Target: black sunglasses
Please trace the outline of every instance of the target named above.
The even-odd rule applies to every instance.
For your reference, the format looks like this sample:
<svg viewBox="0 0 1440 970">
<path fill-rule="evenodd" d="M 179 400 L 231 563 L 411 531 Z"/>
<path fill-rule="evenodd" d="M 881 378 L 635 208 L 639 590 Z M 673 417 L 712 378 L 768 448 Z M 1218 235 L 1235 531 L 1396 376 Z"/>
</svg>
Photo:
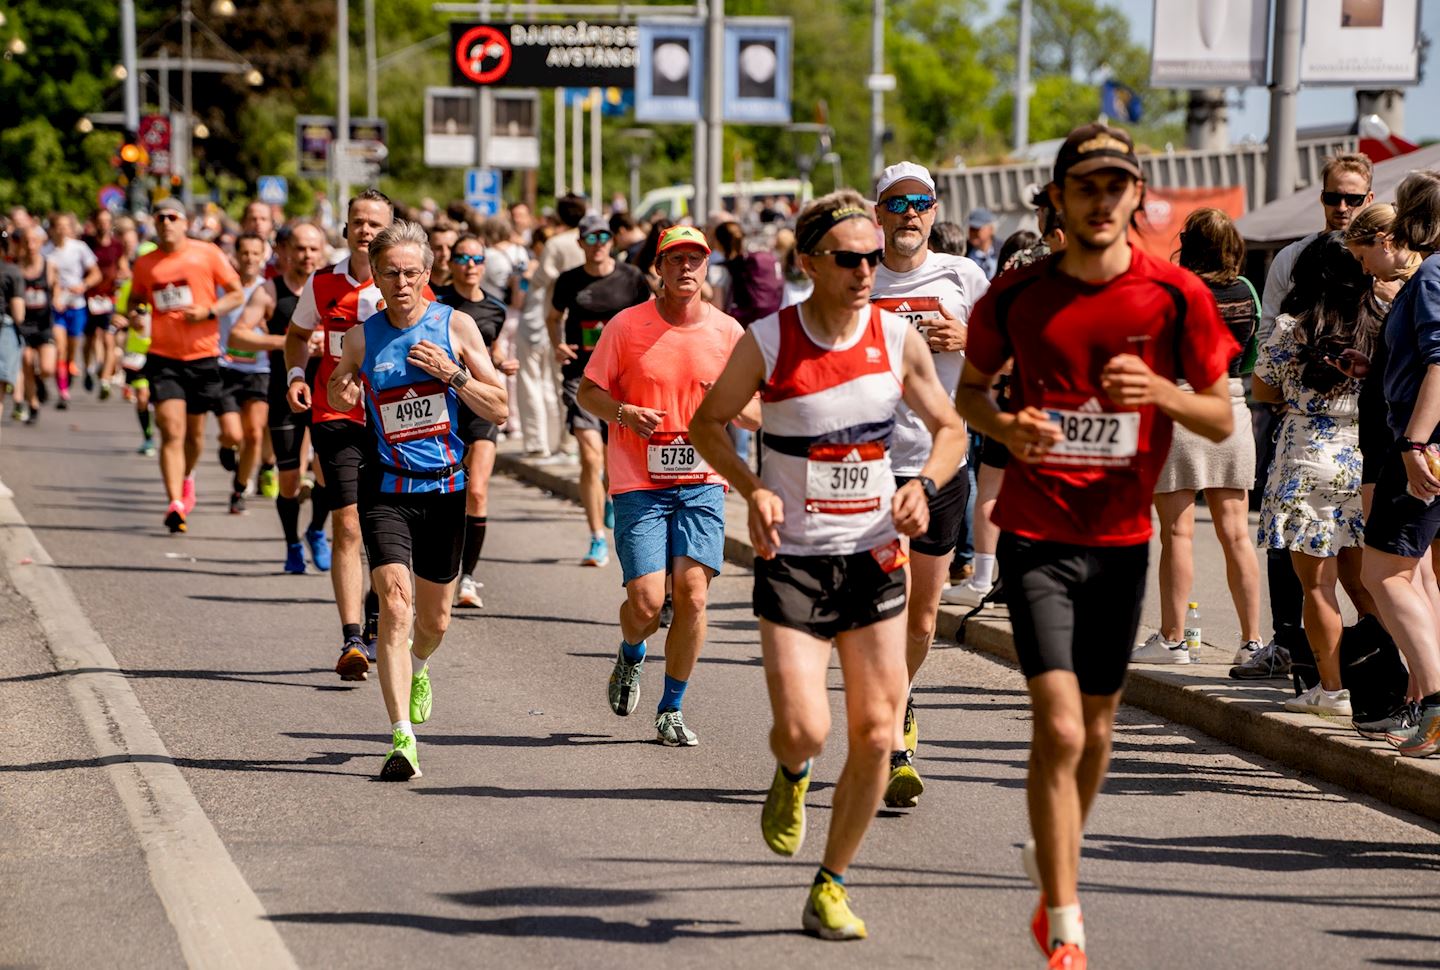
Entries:
<svg viewBox="0 0 1440 970">
<path fill-rule="evenodd" d="M 153 216 L 153 221 L 160 223 L 174 221 L 181 221 L 183 217 L 176 213 L 160 213 Z"/>
<path fill-rule="evenodd" d="M 1351 208 L 1358 207 L 1365 202 L 1367 194 L 1355 194 L 1327 191 L 1321 193 L 1322 203 L 1327 206 L 1338 206 L 1342 200 Z"/>
<path fill-rule="evenodd" d="M 934 195 L 916 194 L 893 196 L 884 200 L 880 203 L 888 212 L 898 215 L 903 214 L 912 207 L 917 214 L 924 214 L 933 208 L 937 201 Z"/>
<path fill-rule="evenodd" d="M 882 250 L 877 249 L 865 253 L 843 250 L 835 250 L 817 251 L 810 254 L 812 256 L 832 256 L 837 266 L 843 269 L 854 269 L 859 267 L 863 261 L 872 269 L 879 264 L 882 256 Z"/>
<path fill-rule="evenodd" d="M 605 231 L 597 231 L 584 234 L 581 238 L 586 245 L 598 245 L 608 241 L 612 238 L 612 234 Z"/>
</svg>

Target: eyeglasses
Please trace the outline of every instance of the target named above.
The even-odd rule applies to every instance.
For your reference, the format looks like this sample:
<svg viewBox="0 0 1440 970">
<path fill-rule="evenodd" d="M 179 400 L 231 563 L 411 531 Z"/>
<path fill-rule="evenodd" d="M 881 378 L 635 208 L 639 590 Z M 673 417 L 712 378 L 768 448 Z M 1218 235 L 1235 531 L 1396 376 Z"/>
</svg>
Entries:
<svg viewBox="0 0 1440 970">
<path fill-rule="evenodd" d="M 177 213 L 162 213 L 153 215 L 153 219 L 155 223 L 176 222 L 182 221 L 183 217 Z"/>
<path fill-rule="evenodd" d="M 812 256 L 831 256 L 839 268 L 852 270 L 858 268 L 863 262 L 873 269 L 879 264 L 882 256 L 882 250 L 876 249 L 865 253 L 843 250 L 837 250 L 817 251 L 810 254 Z"/>
<path fill-rule="evenodd" d="M 1354 208 L 1364 204 L 1368 194 L 1358 194 L 1324 191 L 1321 195 L 1322 203 L 1327 206 L 1338 206 L 1343 200 L 1348 207 Z"/>
<path fill-rule="evenodd" d="M 593 246 L 602 244 L 611 240 L 612 234 L 605 231 L 597 231 L 584 234 L 581 238 L 585 244 Z"/>
<path fill-rule="evenodd" d="M 485 256 L 482 252 L 481 254 L 452 254 L 451 261 L 463 266 L 468 265 L 482 265 L 485 261 Z"/>
<path fill-rule="evenodd" d="M 402 270 L 397 268 L 384 270 L 378 275 L 388 281 L 397 281 L 402 279 L 407 282 L 413 283 L 419 280 L 424 274 L 424 270 Z"/>
<path fill-rule="evenodd" d="M 880 203 L 888 212 L 898 215 L 904 214 L 908 209 L 913 208 L 916 214 L 923 214 L 931 210 L 937 202 L 935 196 L 922 194 L 911 194 L 890 197 Z"/>
<path fill-rule="evenodd" d="M 708 263 L 708 257 L 705 253 L 690 251 L 692 252 L 669 252 L 665 254 L 664 258 L 671 263 L 677 265 L 683 264 L 687 267 L 695 267 Z"/>
</svg>

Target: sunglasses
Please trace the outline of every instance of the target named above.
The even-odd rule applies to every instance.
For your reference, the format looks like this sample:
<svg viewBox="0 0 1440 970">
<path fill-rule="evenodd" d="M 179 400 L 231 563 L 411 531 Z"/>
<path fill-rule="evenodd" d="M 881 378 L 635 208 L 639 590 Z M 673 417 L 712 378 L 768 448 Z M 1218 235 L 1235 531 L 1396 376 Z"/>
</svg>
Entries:
<svg viewBox="0 0 1440 970">
<path fill-rule="evenodd" d="M 1353 194 L 1328 191 L 1324 191 L 1321 195 L 1322 203 L 1327 206 L 1338 206 L 1343 200 L 1348 207 L 1354 208 L 1363 205 L 1368 194 Z"/>
<path fill-rule="evenodd" d="M 451 261 L 462 266 L 469 265 L 482 265 L 485 261 L 485 254 L 452 254 Z"/>
<path fill-rule="evenodd" d="M 923 214 L 931 210 L 937 202 L 935 196 L 922 194 L 913 194 L 890 197 L 880 203 L 888 212 L 898 215 L 904 214 L 908 209 L 913 208 L 916 214 Z"/>
<path fill-rule="evenodd" d="M 863 261 L 871 268 L 877 267 L 882 257 L 882 250 L 876 249 L 865 253 L 843 250 L 816 251 L 810 256 L 831 256 L 837 266 L 843 269 L 857 269 Z"/>
<path fill-rule="evenodd" d="M 183 217 L 176 213 L 161 213 L 156 215 L 152 218 L 156 223 L 173 222 L 181 221 Z"/>
<path fill-rule="evenodd" d="M 582 236 L 582 239 L 585 244 L 592 246 L 602 244 L 608 241 L 612 238 L 612 234 L 604 231 L 589 232 Z"/>
</svg>

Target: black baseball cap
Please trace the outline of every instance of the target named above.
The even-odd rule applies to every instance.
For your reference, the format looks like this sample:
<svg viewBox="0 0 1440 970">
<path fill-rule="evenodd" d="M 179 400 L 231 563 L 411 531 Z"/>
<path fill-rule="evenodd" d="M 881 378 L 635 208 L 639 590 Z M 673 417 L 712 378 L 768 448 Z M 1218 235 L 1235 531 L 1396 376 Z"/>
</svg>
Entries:
<svg viewBox="0 0 1440 970">
<path fill-rule="evenodd" d="M 1093 123 L 1073 129 L 1065 140 L 1056 158 L 1053 175 L 1056 184 L 1062 184 L 1067 175 L 1081 176 L 1107 169 L 1118 169 L 1139 179 L 1143 177 L 1130 135 L 1122 129 L 1099 123 Z"/>
</svg>

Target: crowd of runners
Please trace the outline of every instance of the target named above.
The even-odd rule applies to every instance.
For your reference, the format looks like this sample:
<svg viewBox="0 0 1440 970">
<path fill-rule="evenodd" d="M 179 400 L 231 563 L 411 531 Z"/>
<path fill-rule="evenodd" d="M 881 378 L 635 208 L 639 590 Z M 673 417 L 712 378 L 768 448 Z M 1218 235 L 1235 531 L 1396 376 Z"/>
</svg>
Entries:
<svg viewBox="0 0 1440 970">
<path fill-rule="evenodd" d="M 847 897 L 846 876 L 879 805 L 916 809 L 925 787 L 914 760 L 920 732 L 911 695 L 935 636 L 939 605 L 1007 606 L 1034 716 L 1027 794 L 1032 834 L 1019 860 L 1039 894 L 1030 927 L 1049 967 L 1085 967 L 1078 873 L 1083 825 L 1106 776 L 1115 714 L 1129 663 L 1181 663 L 1196 495 L 1203 492 L 1221 539 L 1241 630 L 1232 677 L 1296 676 L 1295 711 L 1353 716 L 1357 729 L 1417 758 L 1440 749 L 1440 596 L 1431 559 L 1440 509 L 1440 174 L 1412 173 L 1391 205 L 1374 205 L 1364 156 L 1331 159 L 1319 197 L 1327 227 L 1278 254 L 1261 295 L 1240 276 L 1244 247 L 1227 216 L 1211 209 L 1190 216 L 1175 262 L 1160 261 L 1129 241 L 1146 189 L 1129 134 L 1098 123 L 1073 130 L 1034 200 L 1039 231 L 996 241 L 993 215 L 971 212 L 965 227 L 943 222 L 931 173 L 910 161 L 887 167 L 867 195 L 842 189 L 789 213 L 766 208 L 760 247 L 734 217 L 643 226 L 567 195 L 540 221 L 521 204 L 499 219 L 397 205 L 373 188 L 349 200 L 338 236 L 253 202 L 234 231 L 167 198 L 145 219 L 6 216 L 0 379 L 13 386 L 13 422 L 33 425 L 83 389 L 134 402 L 141 454 L 157 456 L 167 506 L 161 528 L 186 533 L 197 501 L 195 467 L 215 448 L 232 481 L 227 508 L 237 516 L 273 500 L 287 573 L 329 572 L 339 624 L 337 676 L 354 682 L 377 670 L 392 738 L 379 777 L 400 782 L 421 776 L 415 728 L 433 715 L 431 665 L 455 608 L 480 608 L 488 484 L 501 435 L 515 436 L 533 461 L 577 460 L 588 538 L 580 565 L 606 566 L 613 544 L 624 588 L 607 702 L 618 717 L 638 710 L 650 640 L 664 630 L 664 680 L 653 686 L 655 735 L 667 747 L 699 744 L 682 706 L 705 642 L 707 589 L 723 567 L 727 489 L 746 501 L 775 769 L 760 819 L 765 844 L 784 857 L 803 850 L 811 769 L 831 729 L 826 673 L 835 649 L 844 676 L 847 747 L 818 869 L 803 909 L 803 928 L 828 940 L 867 936 Z M 1401 680 L 1380 710 L 1369 666 L 1364 717 L 1352 701 L 1337 585 L 1376 638 L 1395 644 Z M 1154 508 L 1161 524 L 1162 628 L 1137 646 Z M 1274 638 L 1261 642 L 1256 545 L 1249 533 L 1247 496 L 1258 472 Z M 1278 427 L 1251 435 L 1251 400 L 1273 419 Z"/>
</svg>

